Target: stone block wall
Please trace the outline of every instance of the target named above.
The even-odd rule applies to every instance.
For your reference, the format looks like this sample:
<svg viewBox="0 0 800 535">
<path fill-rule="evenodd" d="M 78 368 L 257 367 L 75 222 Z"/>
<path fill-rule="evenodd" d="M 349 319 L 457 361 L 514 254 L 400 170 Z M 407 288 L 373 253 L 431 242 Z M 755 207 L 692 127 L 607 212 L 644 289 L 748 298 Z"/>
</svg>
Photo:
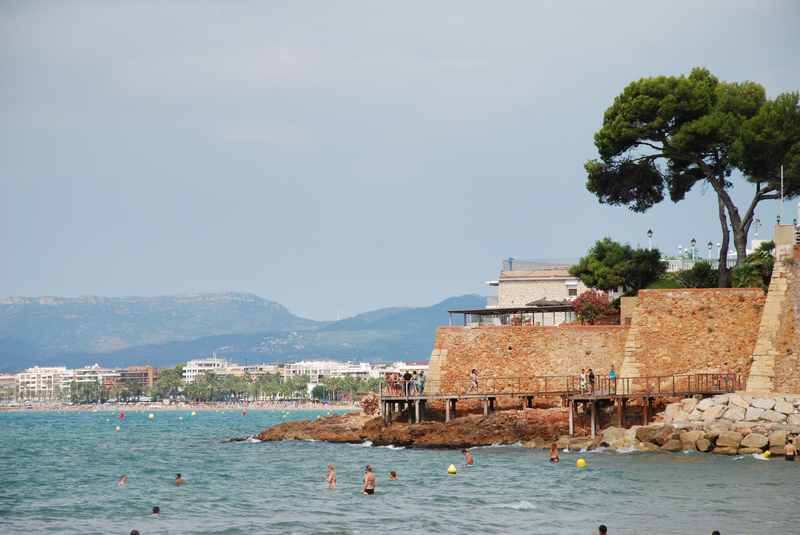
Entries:
<svg viewBox="0 0 800 535">
<path fill-rule="evenodd" d="M 794 252 L 794 260 L 786 261 L 787 296 L 783 303 L 781 314 L 782 319 L 778 333 L 777 349 L 775 358 L 774 379 L 774 391 L 786 393 L 800 393 L 800 246 L 796 246 Z"/>
<path fill-rule="evenodd" d="M 434 351 L 437 362 L 437 374 L 444 387 L 450 389 L 468 380 L 471 368 L 476 368 L 481 377 L 515 377 L 577 375 L 581 367 L 591 367 L 598 373 L 606 373 L 612 363 L 618 368 L 622 360 L 627 328 L 619 325 L 587 326 L 569 324 L 558 326 L 492 326 L 470 327 L 442 327 L 438 328 Z"/>
<path fill-rule="evenodd" d="M 637 362 L 642 375 L 662 375 L 711 372 L 730 367 L 739 373 L 748 374 L 765 298 L 761 289 L 704 289 L 641 290 L 638 295 L 637 309 L 632 327 L 637 340 L 630 354 Z"/>
</svg>

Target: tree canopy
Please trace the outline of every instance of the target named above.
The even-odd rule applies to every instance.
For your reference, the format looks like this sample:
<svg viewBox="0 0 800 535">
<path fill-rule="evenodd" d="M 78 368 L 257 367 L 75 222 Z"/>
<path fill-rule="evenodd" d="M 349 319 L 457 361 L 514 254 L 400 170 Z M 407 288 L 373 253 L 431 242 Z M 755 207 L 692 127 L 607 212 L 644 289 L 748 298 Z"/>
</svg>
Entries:
<svg viewBox="0 0 800 535">
<path fill-rule="evenodd" d="M 617 243 L 609 238 L 603 238 L 595 243 L 586 256 L 582 257 L 577 264 L 570 268 L 570 273 L 580 278 L 583 283 L 588 287 L 606 291 L 616 290 L 622 288 L 625 293 L 635 293 L 639 290 L 646 287 L 663 276 L 666 271 L 666 265 L 661 259 L 660 251 L 656 249 L 633 249 L 630 245 Z"/>
<path fill-rule="evenodd" d="M 694 68 L 688 76 L 661 76 L 641 79 L 629 84 L 605 112 L 602 128 L 595 133 L 594 142 L 601 158 L 590 160 L 584 165 L 588 175 L 587 189 L 596 195 L 601 203 L 626 206 L 634 211 L 643 212 L 668 197 L 678 203 L 698 183 L 708 184 L 717 195 L 716 209 L 722 232 L 719 268 L 721 286 L 729 286 L 730 278 L 726 266 L 729 243 L 729 220 L 739 263 L 743 262 L 746 255 L 747 236 L 758 202 L 779 197 L 780 181 L 778 171 L 784 165 L 786 196 L 791 197 L 800 194 L 800 109 L 797 92 L 782 94 L 768 101 L 763 87 L 755 82 L 721 82 L 706 69 Z M 730 195 L 733 174 L 738 171 L 755 186 L 755 194 L 742 215 Z"/>
</svg>

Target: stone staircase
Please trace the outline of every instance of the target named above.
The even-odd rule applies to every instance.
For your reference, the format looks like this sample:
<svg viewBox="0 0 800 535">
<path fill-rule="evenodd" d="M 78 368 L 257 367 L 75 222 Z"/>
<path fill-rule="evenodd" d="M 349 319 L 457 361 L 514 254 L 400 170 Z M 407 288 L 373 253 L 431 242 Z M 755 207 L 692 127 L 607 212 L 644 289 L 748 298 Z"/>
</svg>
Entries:
<svg viewBox="0 0 800 535">
<path fill-rule="evenodd" d="M 448 350 L 446 349 L 442 349 L 434 348 L 431 354 L 428 371 L 426 377 L 424 392 L 425 395 L 435 395 L 439 393 L 441 381 L 441 370 L 446 362 Z"/>
<path fill-rule="evenodd" d="M 642 377 L 642 367 L 637 358 L 638 353 L 640 348 L 639 331 L 640 320 L 639 307 L 635 306 L 632 310 L 630 328 L 626 340 L 624 350 L 623 361 L 619 371 L 619 377 Z"/>
<path fill-rule="evenodd" d="M 763 309 L 751 367 L 747 383 L 747 392 L 759 394 L 766 394 L 774 391 L 775 361 L 778 354 L 777 344 L 785 302 L 788 297 L 788 291 L 787 266 L 781 260 L 776 260 L 765 304 Z"/>
</svg>

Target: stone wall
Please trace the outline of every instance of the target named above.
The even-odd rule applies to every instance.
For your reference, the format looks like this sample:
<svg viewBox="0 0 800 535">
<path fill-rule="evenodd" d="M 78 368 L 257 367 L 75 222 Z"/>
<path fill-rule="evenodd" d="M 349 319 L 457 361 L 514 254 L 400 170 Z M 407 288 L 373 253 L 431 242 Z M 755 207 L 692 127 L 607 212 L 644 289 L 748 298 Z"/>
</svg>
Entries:
<svg viewBox="0 0 800 535">
<path fill-rule="evenodd" d="M 764 303 L 764 293 L 759 289 L 671 289 L 667 290 L 640 290 L 631 328 L 631 338 L 636 340 L 627 349 L 626 360 L 634 360 L 640 375 L 661 375 L 710 372 L 732 367 L 735 371 L 745 374 L 749 372 L 751 357 L 758 332 L 760 318 Z"/>
<path fill-rule="evenodd" d="M 789 261 L 785 264 L 787 285 L 787 293 L 782 305 L 781 315 L 782 319 L 777 335 L 777 349 L 775 358 L 774 381 L 774 392 L 800 393 L 800 245 L 795 250 L 794 260 Z"/>
<path fill-rule="evenodd" d="M 475 367 L 482 378 L 497 377 L 577 375 L 581 367 L 591 367 L 597 372 L 606 373 L 612 363 L 618 368 L 621 363 L 627 328 L 622 326 L 586 326 L 569 324 L 554 327 L 538 326 L 516 326 L 440 327 L 437 332 L 434 352 L 436 363 L 435 375 L 447 389 L 453 388 L 469 379 L 470 370 Z"/>
</svg>

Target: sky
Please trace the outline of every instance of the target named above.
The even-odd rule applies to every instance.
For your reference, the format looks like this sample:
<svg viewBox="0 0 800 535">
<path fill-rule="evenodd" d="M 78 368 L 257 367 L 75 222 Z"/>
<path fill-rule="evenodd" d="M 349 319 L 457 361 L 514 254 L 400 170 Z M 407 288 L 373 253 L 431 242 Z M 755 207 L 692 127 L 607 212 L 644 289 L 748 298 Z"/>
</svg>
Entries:
<svg viewBox="0 0 800 535">
<path fill-rule="evenodd" d="M 584 161 L 597 156 L 592 138 L 607 107 L 629 82 L 645 76 L 686 74 L 694 66 L 705 66 L 724 81 L 754 80 L 764 85 L 769 97 L 800 88 L 800 3 L 794 1 L 688 2 L 251 2 L 1 1 L 0 6 L 0 247 L 0 295 L 121 296 L 230 291 L 251 292 L 286 305 L 292 312 L 315 319 L 334 319 L 385 306 L 421 306 L 464 293 L 491 293 L 483 282 L 497 277 L 502 259 L 578 258 L 603 235 L 644 247 L 648 228 L 654 231 L 654 245 L 671 254 L 694 237 L 701 244 L 720 241 L 714 193 L 698 187 L 679 205 L 667 201 L 643 214 L 601 204 L 585 188 Z M 762 237 L 770 237 L 780 203 L 772 201 L 758 208 Z M 743 205 L 753 192 L 739 180 L 733 195 Z M 784 218 L 792 219 L 797 200 L 785 203 Z"/>
</svg>

